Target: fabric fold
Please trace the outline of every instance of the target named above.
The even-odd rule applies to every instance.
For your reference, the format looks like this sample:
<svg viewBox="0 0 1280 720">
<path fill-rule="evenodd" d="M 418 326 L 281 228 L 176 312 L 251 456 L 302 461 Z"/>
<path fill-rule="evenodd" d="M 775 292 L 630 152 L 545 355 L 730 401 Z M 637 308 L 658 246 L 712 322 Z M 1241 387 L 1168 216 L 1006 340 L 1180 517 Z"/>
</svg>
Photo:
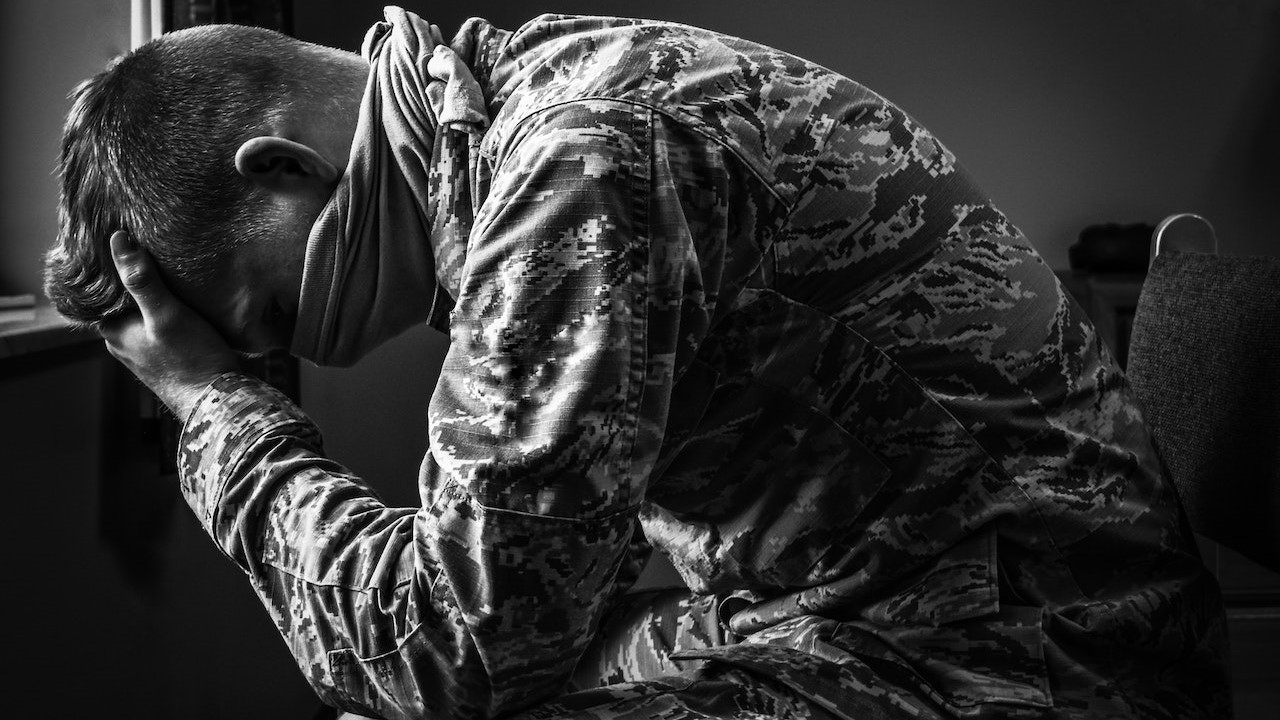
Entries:
<svg viewBox="0 0 1280 720">
<path fill-rule="evenodd" d="M 309 235 L 292 353 L 322 365 L 348 366 L 417 322 L 427 321 L 438 326 L 453 299 L 474 211 L 468 169 L 489 120 L 482 93 L 464 58 L 441 41 L 439 29 L 399 8 L 388 7 L 385 20 L 371 28 L 361 49 L 370 69 L 347 168 Z M 475 43 L 454 43 L 468 49 Z"/>
</svg>

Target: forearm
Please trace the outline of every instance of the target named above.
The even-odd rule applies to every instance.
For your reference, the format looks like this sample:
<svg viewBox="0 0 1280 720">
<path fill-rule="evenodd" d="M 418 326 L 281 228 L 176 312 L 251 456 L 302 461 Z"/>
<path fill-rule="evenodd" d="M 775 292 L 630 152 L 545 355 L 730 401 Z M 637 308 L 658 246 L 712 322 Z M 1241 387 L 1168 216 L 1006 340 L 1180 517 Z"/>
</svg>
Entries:
<svg viewBox="0 0 1280 720">
<path fill-rule="evenodd" d="M 583 521 L 528 516 L 483 507 L 457 485 L 446 482 L 423 510 L 387 508 L 357 479 L 320 454 L 318 432 L 289 401 L 251 378 L 227 374 L 214 383 L 200 400 L 184 432 L 180 462 L 184 494 L 215 542 L 249 575 L 303 671 L 319 694 L 335 705 L 387 716 L 440 713 L 486 716 L 555 696 L 590 640 L 629 537 L 633 518 L 627 513 Z"/>
</svg>

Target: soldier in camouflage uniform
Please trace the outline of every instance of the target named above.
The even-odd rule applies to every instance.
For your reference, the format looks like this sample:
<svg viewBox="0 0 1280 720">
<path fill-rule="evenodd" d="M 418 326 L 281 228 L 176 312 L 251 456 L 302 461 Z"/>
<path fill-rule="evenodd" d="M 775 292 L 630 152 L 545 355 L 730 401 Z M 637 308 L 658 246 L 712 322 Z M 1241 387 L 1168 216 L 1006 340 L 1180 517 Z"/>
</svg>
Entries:
<svg viewBox="0 0 1280 720">
<path fill-rule="evenodd" d="M 293 350 L 320 361 L 369 349 L 344 350 L 337 287 L 362 271 L 341 250 L 370 221 L 415 243 L 432 284 L 418 313 L 451 337 L 429 412 L 430 449 L 420 471 L 421 508 L 387 508 L 366 485 L 322 454 L 320 433 L 290 400 L 252 378 L 228 371 L 203 388 L 184 425 L 179 458 L 183 493 L 220 548 L 246 572 L 314 689 L 333 705 L 376 717 L 834 717 L 1221 718 L 1230 714 L 1220 591 L 1204 568 L 1120 370 L 1049 268 L 936 139 L 891 103 L 849 79 L 783 52 L 687 26 L 647 21 L 541 16 L 512 33 L 472 19 L 445 49 L 433 27 L 392 8 L 364 45 L 371 70 L 350 166 L 312 231 Z M 650 546 L 672 561 L 688 589 L 626 593 Z M 364 145 L 377 146 L 390 180 L 362 181 Z M 400 201 L 356 207 L 370 186 Z M 421 144 L 397 142 L 407 122 Z M 419 210 L 388 222 L 401 201 Z M 127 342 L 105 330 L 118 354 Z"/>
</svg>

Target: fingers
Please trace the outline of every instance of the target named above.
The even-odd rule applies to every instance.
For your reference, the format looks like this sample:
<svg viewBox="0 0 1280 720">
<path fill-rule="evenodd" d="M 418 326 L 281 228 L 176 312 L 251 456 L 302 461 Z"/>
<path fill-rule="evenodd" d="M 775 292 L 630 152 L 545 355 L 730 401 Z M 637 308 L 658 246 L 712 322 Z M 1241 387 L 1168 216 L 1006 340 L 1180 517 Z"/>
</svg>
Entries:
<svg viewBox="0 0 1280 720">
<path fill-rule="evenodd" d="M 169 295 L 149 254 L 132 240 L 125 231 L 116 231 L 110 238 L 111 253 L 116 270 L 125 288 L 136 302 L 144 318 L 151 320 L 157 317 L 164 307 Z"/>
</svg>

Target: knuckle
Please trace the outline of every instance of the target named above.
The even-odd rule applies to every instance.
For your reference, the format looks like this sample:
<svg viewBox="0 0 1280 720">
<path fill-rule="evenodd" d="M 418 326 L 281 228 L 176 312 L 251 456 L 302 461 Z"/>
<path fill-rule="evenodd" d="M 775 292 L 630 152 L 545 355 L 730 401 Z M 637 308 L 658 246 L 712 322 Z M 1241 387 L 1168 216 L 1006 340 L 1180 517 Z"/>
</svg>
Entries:
<svg viewBox="0 0 1280 720">
<path fill-rule="evenodd" d="M 150 275 L 144 267 L 134 265 L 123 268 L 120 273 L 122 281 L 129 289 L 138 289 L 145 288 L 150 282 Z"/>
</svg>

